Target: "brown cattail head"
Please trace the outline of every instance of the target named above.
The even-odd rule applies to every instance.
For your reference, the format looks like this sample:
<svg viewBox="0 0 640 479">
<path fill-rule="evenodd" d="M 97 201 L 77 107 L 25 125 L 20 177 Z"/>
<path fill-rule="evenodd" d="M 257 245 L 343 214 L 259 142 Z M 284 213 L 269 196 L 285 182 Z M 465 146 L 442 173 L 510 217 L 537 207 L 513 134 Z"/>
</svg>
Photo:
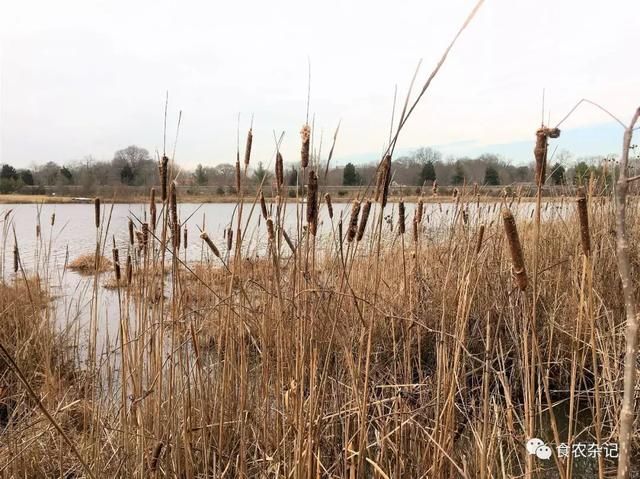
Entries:
<svg viewBox="0 0 640 479">
<path fill-rule="evenodd" d="M 226 233 L 227 249 L 230 251 L 232 249 L 233 239 L 233 231 L 231 227 L 228 227 L 226 231 Z"/>
<path fill-rule="evenodd" d="M 260 205 L 263 218 L 266 220 L 268 216 L 268 213 L 265 199 L 262 189 L 260 192 Z"/>
<path fill-rule="evenodd" d="M 183 230 L 183 248 L 185 249 L 187 248 L 188 232 L 186 225 Z"/>
<path fill-rule="evenodd" d="M 391 155 L 386 155 L 381 164 L 378 170 L 376 193 L 375 199 L 376 201 L 380 200 L 382 209 L 386 206 L 388 197 L 389 187 L 391 179 Z"/>
<path fill-rule="evenodd" d="M 589 226 L 588 209 L 587 198 L 584 189 L 581 188 L 578 190 L 577 207 L 580 225 L 581 239 L 581 243 L 583 252 L 586 257 L 589 257 L 591 251 Z"/>
<path fill-rule="evenodd" d="M 465 225 L 468 224 L 468 211 L 465 207 L 462 211 L 462 216 L 463 222 Z"/>
<path fill-rule="evenodd" d="M 132 259 L 130 254 L 127 255 L 126 264 L 126 274 L 127 284 L 130 285 L 132 284 Z"/>
<path fill-rule="evenodd" d="M 367 200 L 364 205 L 362 209 L 362 214 L 359 225 L 356 238 L 357 241 L 361 241 L 364 235 L 370 213 L 371 205 L 371 201 Z"/>
<path fill-rule="evenodd" d="M 95 223 L 95 227 L 98 228 L 100 227 L 100 220 L 101 216 L 100 205 L 100 198 L 95 198 L 94 201 L 94 207 Z"/>
<path fill-rule="evenodd" d="M 149 208 L 151 228 L 154 232 L 156 228 L 157 209 L 156 211 L 156 192 L 155 188 L 151 188 L 150 193 L 150 203 Z"/>
<path fill-rule="evenodd" d="M 545 128 L 541 128 L 536 131 L 536 142 L 534 150 L 534 153 L 536 164 L 535 178 L 537 186 L 541 186 L 544 182 L 546 175 L 546 161 L 548 142 L 547 132 Z"/>
<path fill-rule="evenodd" d="M 311 130 L 308 124 L 305 124 L 301 131 L 301 138 L 302 142 L 301 151 L 301 164 L 302 168 L 306 168 L 309 164 L 310 138 L 311 134 Z"/>
<path fill-rule="evenodd" d="M 145 247 L 147 246 L 149 237 L 149 227 L 148 223 L 143 223 L 142 226 L 142 246 Z"/>
<path fill-rule="evenodd" d="M 161 185 L 161 198 L 162 202 L 165 202 L 167 198 L 168 176 L 168 163 L 169 159 L 166 155 L 162 157 L 161 162 L 159 166 Z"/>
<path fill-rule="evenodd" d="M 129 217 L 128 225 L 129 241 L 131 246 L 135 245 L 134 244 L 134 224 L 132 219 L 130 218 Z"/>
<path fill-rule="evenodd" d="M 273 241 L 275 240 L 275 236 L 274 225 L 272 218 L 268 217 L 266 221 L 269 241 Z"/>
<path fill-rule="evenodd" d="M 205 242 L 210 249 L 216 257 L 220 258 L 220 253 L 218 249 L 210 238 L 206 232 L 202 232 L 200 236 Z"/>
<path fill-rule="evenodd" d="M 330 219 L 333 219 L 333 208 L 331 196 L 328 192 L 324 195 L 326 206 L 327 206 L 328 214 Z"/>
<path fill-rule="evenodd" d="M 280 152 L 277 152 L 276 156 L 275 167 L 275 172 L 277 189 L 280 190 L 284 183 L 284 175 L 283 158 Z"/>
<path fill-rule="evenodd" d="M 511 255 L 512 260 L 513 274 L 518 288 L 523 292 L 526 288 L 528 283 L 524 260 L 523 254 L 514 217 L 509 209 L 505 209 L 503 213 L 503 219 L 505 232 Z"/>
<path fill-rule="evenodd" d="M 56 212 L 52 213 L 51 218 L 51 226 L 54 226 L 55 224 L 55 217 L 56 217 L 55 213 Z"/>
<path fill-rule="evenodd" d="M 158 441 L 155 446 L 151 457 L 149 463 L 149 468 L 151 472 L 152 472 L 156 471 L 161 453 L 164 445 L 162 441 Z"/>
<path fill-rule="evenodd" d="M 112 252 L 113 256 L 113 260 L 115 277 L 117 282 L 120 282 L 121 278 L 121 271 L 119 261 L 119 254 L 118 250 L 115 246 L 115 243 Z"/>
<path fill-rule="evenodd" d="M 400 201 L 398 205 L 399 215 L 398 223 L 399 229 L 399 234 L 402 235 L 405 233 L 405 206 L 403 201 Z"/>
<path fill-rule="evenodd" d="M 476 247 L 476 252 L 475 250 L 476 256 L 480 252 L 482 245 L 485 230 L 485 226 L 486 225 L 482 224 L 479 229 Z"/>
<path fill-rule="evenodd" d="M 415 218 L 418 224 L 422 222 L 423 214 L 423 207 L 424 209 L 423 200 L 419 198 L 416 209 Z"/>
<path fill-rule="evenodd" d="M 236 161 L 235 172 L 236 188 L 236 192 L 239 196 L 240 195 L 241 191 L 241 173 L 239 157 L 238 157 Z"/>
<path fill-rule="evenodd" d="M 36 238 L 40 238 L 41 231 L 41 227 L 39 223 L 36 226 Z"/>
<path fill-rule="evenodd" d="M 354 200 L 352 204 L 351 216 L 349 226 L 347 233 L 347 238 L 348 242 L 352 242 L 356 236 L 358 224 L 358 218 L 360 210 L 360 201 Z"/>
<path fill-rule="evenodd" d="M 413 223 L 413 239 L 417 244 L 418 238 L 418 232 L 419 224 L 417 220 L 417 217 L 415 217 L 412 223 Z"/>
<path fill-rule="evenodd" d="M 16 243 L 14 244 L 13 255 L 13 261 L 14 273 L 17 273 L 19 268 L 19 253 L 18 244 Z"/>
<path fill-rule="evenodd" d="M 457 187 L 453 189 L 452 196 L 455 199 L 457 199 L 459 194 L 459 191 Z"/>
<path fill-rule="evenodd" d="M 309 174 L 307 190 L 307 221 L 310 233 L 315 236 L 317 232 L 318 214 L 318 180 L 315 171 L 311 170 Z"/>
<path fill-rule="evenodd" d="M 244 165 L 245 171 L 247 171 L 250 160 L 252 144 L 252 140 L 253 136 L 252 133 L 252 129 L 250 128 L 247 135 L 245 153 L 244 161 Z"/>
</svg>

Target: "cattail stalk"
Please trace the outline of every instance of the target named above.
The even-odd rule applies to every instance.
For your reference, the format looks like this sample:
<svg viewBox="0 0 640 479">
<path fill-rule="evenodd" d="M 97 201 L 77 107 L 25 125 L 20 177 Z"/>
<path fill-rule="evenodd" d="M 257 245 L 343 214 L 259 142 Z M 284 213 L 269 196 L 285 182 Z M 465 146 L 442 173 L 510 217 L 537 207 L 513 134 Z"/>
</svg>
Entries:
<svg viewBox="0 0 640 479">
<path fill-rule="evenodd" d="M 155 188 L 151 188 L 150 193 L 150 203 L 149 207 L 151 228 L 154 232 L 156 228 L 157 215 L 156 202 L 156 192 Z"/>
<path fill-rule="evenodd" d="M 518 287 L 522 292 L 526 289 L 528 282 L 525 266 L 523 254 L 514 217 L 509 209 L 505 209 L 503 216 L 504 227 L 511 255 L 513 268 L 513 274 Z"/>
<path fill-rule="evenodd" d="M 161 196 L 162 202 L 165 202 L 167 198 L 168 176 L 168 161 L 169 161 L 167 156 L 163 156 L 161 160 L 160 168 L 161 190 Z"/>
<path fill-rule="evenodd" d="M 400 201 L 398 205 L 399 219 L 398 218 L 399 226 L 399 234 L 402 235 L 405 233 L 405 206 L 403 201 Z"/>
<path fill-rule="evenodd" d="M 577 206 L 581 236 L 581 242 L 583 253 L 587 257 L 589 257 L 591 252 L 590 235 L 589 227 L 588 208 L 586 195 L 584 189 L 580 188 L 578 191 Z"/>
<path fill-rule="evenodd" d="M 98 228 L 100 227 L 101 210 L 100 206 L 101 206 L 100 198 L 95 198 L 94 201 L 94 207 L 95 223 L 95 227 Z"/>
<path fill-rule="evenodd" d="M 278 191 L 280 191 L 284 183 L 284 175 L 283 158 L 280 152 L 277 152 L 276 157 L 275 165 L 275 169 L 276 183 Z"/>
</svg>

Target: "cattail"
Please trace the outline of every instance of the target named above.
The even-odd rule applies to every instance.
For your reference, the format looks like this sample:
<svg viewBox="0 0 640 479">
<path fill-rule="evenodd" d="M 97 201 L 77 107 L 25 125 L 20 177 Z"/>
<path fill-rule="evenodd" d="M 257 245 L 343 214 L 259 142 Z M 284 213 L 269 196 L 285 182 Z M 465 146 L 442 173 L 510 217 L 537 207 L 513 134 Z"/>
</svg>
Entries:
<svg viewBox="0 0 640 479">
<path fill-rule="evenodd" d="M 148 243 L 149 237 L 149 227 L 148 223 L 143 223 L 142 226 L 142 243 L 143 247 L 146 247 Z"/>
<path fill-rule="evenodd" d="M 435 179 L 432 186 L 432 190 L 433 196 L 437 196 L 438 192 L 438 187 L 437 182 Z"/>
<path fill-rule="evenodd" d="M 161 162 L 159 169 L 160 169 L 161 185 L 161 196 L 162 202 L 165 202 L 167 198 L 168 174 L 168 157 L 163 156 Z"/>
<path fill-rule="evenodd" d="M 333 208 L 332 201 L 331 197 L 329 193 L 327 193 L 324 195 L 326 206 L 327 206 L 328 214 L 330 219 L 333 219 Z"/>
<path fill-rule="evenodd" d="M 132 284 L 132 259 L 130 254 L 127 255 L 126 264 L 126 274 L 127 284 L 130 285 Z"/>
<path fill-rule="evenodd" d="M 536 142 L 534 150 L 534 154 L 536 162 L 535 178 L 537 186 L 541 186 L 544 182 L 546 175 L 546 161 L 548 142 L 546 130 L 545 128 L 541 128 L 536 131 Z"/>
<path fill-rule="evenodd" d="M 96 228 L 100 228 L 100 220 L 101 216 L 100 211 L 100 198 L 95 198 L 94 200 L 94 204 L 95 224 Z"/>
<path fill-rule="evenodd" d="M 268 235 L 269 241 L 274 241 L 275 237 L 274 226 L 272 218 L 268 217 L 266 221 Z"/>
<path fill-rule="evenodd" d="M 131 246 L 135 245 L 134 244 L 134 224 L 132 219 L 130 218 L 129 217 L 128 225 L 129 241 Z"/>
<path fill-rule="evenodd" d="M 317 232 L 318 206 L 317 202 L 318 184 L 318 180 L 315 173 L 312 169 L 309 173 L 307 192 L 307 222 L 309 226 L 310 233 L 315 236 Z"/>
<path fill-rule="evenodd" d="M 459 192 L 458 188 L 454 188 L 452 194 L 453 198 L 456 199 L 458 198 Z"/>
<path fill-rule="evenodd" d="M 250 128 L 247 135 L 245 153 L 244 162 L 245 172 L 247 171 L 249 163 L 250 163 L 250 159 L 252 144 L 252 140 L 253 136 L 252 133 L 252 129 Z"/>
<path fill-rule="evenodd" d="M 114 242 L 114 247 L 112 251 L 113 256 L 114 270 L 116 281 L 117 282 L 119 283 L 121 279 L 121 273 L 119 261 L 119 254 L 118 250 L 115 246 L 115 239 Z"/>
<path fill-rule="evenodd" d="M 261 189 L 260 194 L 260 205 L 263 218 L 266 220 L 268 216 L 268 213 L 265 198 L 263 193 Z"/>
<path fill-rule="evenodd" d="M 587 200 L 585 192 L 583 188 L 578 189 L 577 207 L 580 225 L 582 249 L 585 256 L 589 258 L 591 250 L 590 237 L 588 213 Z"/>
<path fill-rule="evenodd" d="M 362 214 L 359 225 L 356 238 L 357 241 L 361 241 L 364 235 L 366 228 L 371 207 L 371 201 L 367 200 L 364 205 L 362 209 Z"/>
<path fill-rule="evenodd" d="M 293 243 L 286 232 L 287 231 L 282 228 L 281 227 L 282 234 L 285 241 L 293 253 L 295 254 L 295 247 Z"/>
<path fill-rule="evenodd" d="M 513 272 L 517 285 L 521 291 L 525 290 L 528 282 L 522 250 L 514 217 L 509 209 L 505 209 L 503 216 L 504 227 L 512 258 Z"/>
<path fill-rule="evenodd" d="M 18 244 L 16 243 L 14 244 L 13 255 L 13 261 L 14 273 L 17 273 L 19 268 L 19 253 Z"/>
<path fill-rule="evenodd" d="M 183 232 L 183 247 L 186 251 L 187 248 L 188 232 L 188 231 L 186 226 L 185 225 Z"/>
<path fill-rule="evenodd" d="M 358 218 L 360 210 L 360 201 L 354 200 L 352 204 L 352 208 L 349 226 L 347 233 L 347 238 L 348 242 L 352 242 L 356 236 L 358 224 Z"/>
<path fill-rule="evenodd" d="M 405 206 L 403 201 L 400 201 L 398 205 L 398 209 L 399 217 L 398 221 L 399 225 L 399 234 L 402 235 L 405 233 Z"/>
<path fill-rule="evenodd" d="M 479 230 L 476 247 L 476 252 L 475 250 L 476 256 L 480 251 L 482 246 L 483 238 L 485 230 L 485 226 L 486 225 L 482 224 L 479 229 Z"/>
<path fill-rule="evenodd" d="M 468 223 L 468 211 L 466 208 L 462 210 L 462 214 L 463 222 L 465 225 Z"/>
<path fill-rule="evenodd" d="M 226 230 L 227 249 L 230 251 L 232 247 L 233 239 L 233 231 L 231 227 L 228 227 L 227 232 Z"/>
<path fill-rule="evenodd" d="M 310 142 L 311 130 L 308 124 L 305 124 L 302 129 L 301 132 L 302 147 L 301 148 L 301 164 L 302 168 L 306 168 L 309 163 L 309 158 Z"/>
<path fill-rule="evenodd" d="M 41 227 L 39 223 L 36 226 L 36 238 L 40 238 L 41 231 Z"/>
<path fill-rule="evenodd" d="M 239 157 L 237 157 L 237 159 L 235 169 L 236 189 L 237 194 L 239 195 L 241 191 L 241 174 Z"/>
<path fill-rule="evenodd" d="M 173 244 L 174 249 L 180 249 L 180 226 L 178 221 L 177 204 L 177 187 L 175 181 L 172 181 L 170 187 L 170 196 L 169 201 L 170 205 L 171 227 L 172 234 Z"/>
<path fill-rule="evenodd" d="M 164 445 L 162 441 L 158 441 L 154 448 L 152 456 L 149 465 L 149 467 L 152 472 L 156 471 L 161 453 Z"/>
<path fill-rule="evenodd" d="M 382 162 L 378 171 L 377 182 L 376 194 L 375 199 L 376 201 L 380 200 L 382 208 L 386 207 L 391 176 L 391 155 L 386 155 Z"/>
<path fill-rule="evenodd" d="M 413 221 L 413 239 L 417 244 L 418 238 L 418 226 L 419 224 L 416 217 Z"/>
<path fill-rule="evenodd" d="M 277 152 L 276 156 L 275 167 L 275 173 L 277 189 L 280 190 L 284 183 L 284 175 L 283 158 L 280 152 Z"/>
<path fill-rule="evenodd" d="M 423 207 L 424 207 L 422 198 L 417 202 L 417 206 L 415 214 L 415 219 L 417 223 L 421 223 L 422 222 L 423 214 Z"/>
<path fill-rule="evenodd" d="M 200 236 L 201 240 L 202 238 L 216 257 L 220 258 L 220 253 L 218 249 L 210 238 L 206 232 L 202 232 Z"/>
<path fill-rule="evenodd" d="M 156 227 L 156 219 L 157 215 L 156 204 L 156 192 L 155 188 L 151 188 L 150 193 L 150 217 L 151 227 L 152 231 L 155 231 Z"/>
<path fill-rule="evenodd" d="M 53 227 L 55 224 L 55 220 L 56 216 L 55 211 L 53 214 L 52 212 L 51 219 L 51 226 Z"/>
<path fill-rule="evenodd" d="M 338 222 L 338 238 L 340 243 L 342 243 L 343 235 L 343 225 L 342 218 L 340 218 Z"/>
</svg>

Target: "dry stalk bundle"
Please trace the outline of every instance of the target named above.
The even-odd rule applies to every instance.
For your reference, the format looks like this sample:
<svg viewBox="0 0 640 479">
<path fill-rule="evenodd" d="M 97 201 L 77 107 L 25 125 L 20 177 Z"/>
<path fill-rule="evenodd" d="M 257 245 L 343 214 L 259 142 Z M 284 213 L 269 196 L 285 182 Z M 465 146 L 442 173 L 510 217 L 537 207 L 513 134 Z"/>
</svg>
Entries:
<svg viewBox="0 0 640 479">
<path fill-rule="evenodd" d="M 362 214 L 359 225 L 356 238 L 357 241 L 361 241 L 364 235 L 370 213 L 371 205 L 371 201 L 367 200 L 364 205 L 362 209 Z"/>
<path fill-rule="evenodd" d="M 584 189 L 582 188 L 578 189 L 577 207 L 580 225 L 581 239 L 581 243 L 583 252 L 586 257 L 589 257 L 591 252 L 590 235 L 589 227 L 588 208 L 587 198 Z"/>
<path fill-rule="evenodd" d="M 326 205 L 327 207 L 328 214 L 330 219 L 333 219 L 333 208 L 331 196 L 328 192 L 324 196 Z"/>
<path fill-rule="evenodd" d="M 315 236 L 317 232 L 318 208 L 317 193 L 318 195 L 318 181 L 317 176 L 312 169 L 309 173 L 307 192 L 307 221 L 310 233 Z"/>
<path fill-rule="evenodd" d="M 161 198 L 162 202 L 165 202 L 167 198 L 168 174 L 168 158 L 166 155 L 162 157 L 159 167 L 161 183 Z"/>
<path fill-rule="evenodd" d="M 503 213 L 503 219 L 505 232 L 509 246 L 511 257 L 512 258 L 513 274 L 518 287 L 522 292 L 526 289 L 528 282 L 525 266 L 523 253 L 519 238 L 517 229 L 514 217 L 509 209 L 505 209 Z"/>
<path fill-rule="evenodd" d="M 220 253 L 218 249 L 210 238 L 206 232 L 202 232 L 200 236 L 201 239 L 204 240 L 207 245 L 216 257 L 221 258 Z"/>
<path fill-rule="evenodd" d="M 311 130 L 308 124 L 305 124 L 302 129 L 300 133 L 302 142 L 301 153 L 301 164 L 302 168 L 306 168 L 309 163 L 309 158 L 310 142 Z"/>
<path fill-rule="evenodd" d="M 268 213 L 265 199 L 262 189 L 260 192 L 260 204 L 262 215 L 265 220 L 268 218 Z"/>
<path fill-rule="evenodd" d="M 277 152 L 276 157 L 275 166 L 275 170 L 276 182 L 278 191 L 280 191 L 284 183 L 284 175 L 283 158 L 280 152 Z"/>
<path fill-rule="evenodd" d="M 156 228 L 157 215 L 156 204 L 156 192 L 155 188 L 151 188 L 150 193 L 150 203 L 149 208 L 151 228 L 154 232 Z"/>
<path fill-rule="evenodd" d="M 252 144 L 253 135 L 252 134 L 252 129 L 250 128 L 247 135 L 245 152 L 244 163 L 245 172 L 247 171 L 250 160 Z"/>
<path fill-rule="evenodd" d="M 100 221 L 101 215 L 100 211 L 101 209 L 101 205 L 100 198 L 95 198 L 94 201 L 94 209 L 95 223 L 95 227 L 98 228 L 100 227 Z"/>
<path fill-rule="evenodd" d="M 398 221 L 399 225 L 399 234 L 402 235 L 405 233 L 405 206 L 403 201 L 400 201 L 398 205 L 398 209 L 399 217 Z"/>
<path fill-rule="evenodd" d="M 358 224 L 358 218 L 360 210 L 360 201 L 354 200 L 352 204 L 351 216 L 349 226 L 347 233 L 347 238 L 348 242 L 352 242 L 356 236 Z"/>
</svg>

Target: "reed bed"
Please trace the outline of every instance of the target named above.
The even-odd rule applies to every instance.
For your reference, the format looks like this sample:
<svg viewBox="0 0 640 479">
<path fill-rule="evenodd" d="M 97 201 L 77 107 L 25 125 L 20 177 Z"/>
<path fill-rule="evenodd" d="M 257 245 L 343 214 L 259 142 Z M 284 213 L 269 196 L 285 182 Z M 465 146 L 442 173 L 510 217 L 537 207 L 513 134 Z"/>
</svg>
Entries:
<svg viewBox="0 0 640 479">
<path fill-rule="evenodd" d="M 100 283 L 112 284 L 119 312 L 117 337 L 96 338 L 55 324 L 56 308 L 47 298 L 46 276 L 26 281 L 21 268 L 0 287 L 0 339 L 48 413 L 39 408 L 9 363 L 0 361 L 0 473 L 5 477 L 515 477 L 609 477 L 616 466 L 613 460 L 570 461 L 556 456 L 547 461 L 531 460 L 523 446 L 532 432 L 549 444 L 616 441 L 622 380 L 624 310 L 616 265 L 612 199 L 583 193 L 554 213 L 555 205 L 543 204 L 544 219 L 537 236 L 533 215 L 518 206 L 476 204 L 476 196 L 460 190 L 454 202 L 388 205 L 382 210 L 364 190 L 341 220 L 329 196 L 319 202 L 322 187 L 310 169 L 307 202 L 269 204 L 261 194 L 246 202 L 224 235 L 229 244 L 217 244 L 204 230 L 200 236 L 202 260 L 187 263 L 181 254 L 179 200 L 169 176 L 162 205 L 149 201 L 149 214 L 159 211 L 156 228 L 128 251 L 114 248 L 110 271 L 95 272 L 95 254 L 85 260 Z M 640 240 L 637 199 L 630 200 L 629 231 L 632 244 Z M 113 248 L 105 221 L 96 221 L 99 252 Z M 390 165 L 386 158 L 379 180 L 378 201 L 383 203 Z M 92 323 L 105 320 L 96 306 L 98 291 L 87 308 Z M 296 230 L 283 221 L 286 209 L 298 219 Z M 406 219 L 412 218 L 413 237 L 404 236 Z M 248 226 L 264 215 L 255 233 Z M 638 427 L 636 423 L 634 449 L 638 458 Z M 535 324 L 530 320 L 534 300 L 537 308 Z M 95 354 L 83 355 L 87 340 Z M 529 282 L 536 273 L 535 299 Z M 538 270 L 532 265 L 537 247 Z M 631 267 L 640 267 L 637 253 Z"/>
</svg>

